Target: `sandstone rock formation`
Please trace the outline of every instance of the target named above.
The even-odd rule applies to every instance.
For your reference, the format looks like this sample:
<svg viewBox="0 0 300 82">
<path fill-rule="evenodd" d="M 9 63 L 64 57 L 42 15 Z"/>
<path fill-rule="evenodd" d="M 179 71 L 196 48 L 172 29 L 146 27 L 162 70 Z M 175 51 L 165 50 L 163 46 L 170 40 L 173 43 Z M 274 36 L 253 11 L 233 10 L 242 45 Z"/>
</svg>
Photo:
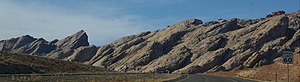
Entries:
<svg viewBox="0 0 300 82">
<path fill-rule="evenodd" d="M 142 33 L 137 35 L 128 36 L 120 39 L 112 43 L 100 47 L 94 57 L 87 63 L 95 66 L 99 66 L 118 71 L 133 72 L 160 72 L 187 73 L 191 73 L 223 71 L 227 71 L 239 69 L 256 67 L 273 63 L 273 60 L 281 56 L 281 51 L 288 49 L 299 52 L 299 24 L 300 11 L 284 15 L 280 15 L 272 17 L 252 20 L 246 20 L 234 18 L 230 20 L 220 20 L 203 23 L 197 19 L 189 19 L 170 26 L 162 30 L 151 32 Z"/>
<path fill-rule="evenodd" d="M 96 55 L 97 47 L 95 46 L 83 46 L 85 47 L 80 47 L 76 49 L 75 50 L 73 54 L 67 58 L 67 60 L 80 62 L 84 62 L 90 60 L 94 55 L 95 53 Z"/>
<path fill-rule="evenodd" d="M 22 53 L 31 55 L 44 56 L 52 58 L 64 59 L 65 58 L 72 55 L 74 51 L 74 50 L 80 47 L 89 46 L 87 34 L 82 30 L 73 35 L 68 37 L 61 40 L 54 40 L 50 42 L 47 41 L 42 38 L 36 39 L 38 38 L 34 38 L 28 35 L 23 36 L 15 38 L 10 39 L 8 40 L 4 40 L 0 41 L 0 50 L 2 51 L 6 51 L 18 53 Z M 73 61 L 72 59 L 69 61 Z M 79 52 L 78 49 L 77 52 Z"/>
<path fill-rule="evenodd" d="M 247 19 L 247 20 L 235 18 L 228 20 L 221 19 L 217 21 L 203 22 L 197 19 L 190 19 L 171 25 L 164 29 L 151 32 L 144 32 L 134 35 L 126 36 L 108 44 L 99 47 L 93 46 L 89 46 L 87 34 L 83 31 L 80 31 L 73 35 L 61 40 L 55 40 L 48 42 L 42 39 L 36 39 L 29 36 L 26 36 L 0 41 L 0 49 L 3 51 L 9 51 L 49 57 L 71 61 L 75 61 L 95 66 L 98 66 L 117 71 L 130 72 L 137 72 L 141 73 L 150 72 L 168 73 L 166 72 L 179 73 L 198 73 L 207 72 L 226 71 L 257 67 L 273 63 L 275 59 L 280 57 L 282 51 L 288 49 L 296 52 L 300 52 L 300 11 L 287 14 L 277 15 L 272 17 L 257 19 Z"/>
</svg>

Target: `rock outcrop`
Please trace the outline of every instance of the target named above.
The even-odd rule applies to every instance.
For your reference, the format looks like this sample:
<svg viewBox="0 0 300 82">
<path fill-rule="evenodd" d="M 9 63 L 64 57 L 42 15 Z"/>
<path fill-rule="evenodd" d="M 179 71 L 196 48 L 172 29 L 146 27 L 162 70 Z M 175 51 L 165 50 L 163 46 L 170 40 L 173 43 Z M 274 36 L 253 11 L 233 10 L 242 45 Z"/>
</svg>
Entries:
<svg viewBox="0 0 300 82">
<path fill-rule="evenodd" d="M 62 59 L 66 59 L 70 56 L 75 52 L 75 49 L 77 49 L 81 47 L 89 46 L 88 37 L 86 33 L 82 30 L 78 32 L 61 40 L 54 40 L 49 43 L 57 46 L 56 49 L 47 54 L 46 56 L 52 58 Z M 67 59 L 70 61 L 71 61 L 73 60 Z M 78 50 L 77 51 L 78 53 Z"/>
<path fill-rule="evenodd" d="M 96 46 L 83 46 L 85 47 L 80 47 L 76 49 L 75 50 L 73 54 L 67 58 L 67 60 L 72 61 L 83 62 L 88 61 L 96 54 L 97 48 Z"/>
<path fill-rule="evenodd" d="M 38 38 L 34 38 L 31 36 L 27 35 L 15 38 L 10 39 L 8 40 L 4 40 L 0 41 L 0 49 L 1 51 L 5 51 L 19 53 L 27 54 L 31 55 L 44 56 L 52 58 L 62 59 L 66 58 L 70 56 L 74 53 L 74 55 L 77 55 L 76 52 L 80 52 L 80 50 L 81 48 L 78 47 L 82 47 L 89 46 L 87 34 L 82 30 L 72 35 L 67 37 L 61 40 L 57 40 L 57 39 L 50 42 L 47 41 L 42 38 L 36 39 Z M 71 57 L 70 61 L 73 61 Z M 96 50 L 93 51 L 96 52 Z"/>
<path fill-rule="evenodd" d="M 95 66 L 98 66 L 117 71 L 129 72 L 146 73 L 153 72 L 166 73 L 170 72 L 175 73 L 197 73 L 223 71 L 238 70 L 238 69 L 251 68 L 274 63 L 275 59 L 280 57 L 282 51 L 288 49 L 296 52 L 300 52 L 300 11 L 279 15 L 266 18 L 256 19 L 250 19 L 246 20 L 235 18 L 228 20 L 221 19 L 217 21 L 203 22 L 197 19 L 190 19 L 171 25 L 164 29 L 151 32 L 144 32 L 134 35 L 126 36 L 108 44 L 98 47 L 89 45 L 87 35 L 84 31 L 80 31 L 73 35 L 61 40 L 55 40 L 48 42 L 42 39 L 38 39 L 26 36 L 0 41 L 0 49 L 3 51 L 7 51 L 23 53 L 34 55 L 42 56 L 70 61 L 75 61 Z"/>
<path fill-rule="evenodd" d="M 75 49 L 82 46 L 87 46 L 89 45 L 87 33 L 82 30 L 78 32 L 71 36 L 69 36 L 61 40 L 59 40 L 56 42 L 55 43 L 56 46 L 57 44 L 58 48 L 66 48 Z"/>
<path fill-rule="evenodd" d="M 32 43 L 35 39 L 36 41 L 36 39 L 28 35 L 24 35 L 26 36 L 16 37 L 18 38 L 13 38 L 8 40 L 4 40 L 0 41 L 0 49 L 4 51 L 12 51 L 17 49 L 23 46 L 28 46 L 28 44 Z"/>
<path fill-rule="evenodd" d="M 299 51 L 299 18 L 300 11 L 284 15 L 279 15 L 271 17 L 252 20 L 246 20 L 234 18 L 230 20 L 225 20 L 221 19 L 217 21 L 213 21 L 204 23 L 197 19 L 190 19 L 171 25 L 164 29 L 151 32 L 147 32 L 122 38 L 110 44 L 99 47 L 96 54 L 88 63 L 95 66 L 99 66 L 118 71 L 131 72 L 156 72 L 165 73 L 169 72 L 178 73 L 194 73 L 237 70 L 239 69 L 256 67 L 273 63 L 273 60 L 281 56 L 281 52 L 286 49 L 293 50 L 297 52 Z"/>
</svg>

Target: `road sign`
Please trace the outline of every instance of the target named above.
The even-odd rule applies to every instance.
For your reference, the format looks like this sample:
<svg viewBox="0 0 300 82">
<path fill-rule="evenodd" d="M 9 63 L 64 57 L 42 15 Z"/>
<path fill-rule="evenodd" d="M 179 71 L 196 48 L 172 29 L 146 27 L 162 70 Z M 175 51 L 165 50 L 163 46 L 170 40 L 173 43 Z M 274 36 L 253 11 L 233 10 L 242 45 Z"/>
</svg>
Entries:
<svg viewBox="0 0 300 82">
<path fill-rule="evenodd" d="M 293 52 L 291 51 L 283 51 L 283 55 L 282 56 L 284 65 L 285 64 L 293 64 Z"/>
<path fill-rule="evenodd" d="M 287 78 L 288 82 L 290 82 L 289 77 L 289 64 L 293 64 L 293 52 L 291 51 L 283 51 L 283 56 L 282 54 L 283 62 L 283 63 L 287 65 Z"/>
</svg>

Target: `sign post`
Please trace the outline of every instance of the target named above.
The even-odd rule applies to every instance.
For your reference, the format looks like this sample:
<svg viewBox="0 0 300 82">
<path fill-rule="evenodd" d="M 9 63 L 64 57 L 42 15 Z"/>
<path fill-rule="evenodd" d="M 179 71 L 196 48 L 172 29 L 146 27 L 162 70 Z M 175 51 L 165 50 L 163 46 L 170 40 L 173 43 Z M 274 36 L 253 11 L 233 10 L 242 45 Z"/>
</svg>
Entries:
<svg viewBox="0 0 300 82">
<path fill-rule="evenodd" d="M 291 51 L 283 51 L 283 55 L 282 56 L 283 60 L 283 64 L 287 64 L 287 78 L 288 82 L 290 82 L 289 77 L 289 64 L 293 64 L 293 52 Z"/>
</svg>

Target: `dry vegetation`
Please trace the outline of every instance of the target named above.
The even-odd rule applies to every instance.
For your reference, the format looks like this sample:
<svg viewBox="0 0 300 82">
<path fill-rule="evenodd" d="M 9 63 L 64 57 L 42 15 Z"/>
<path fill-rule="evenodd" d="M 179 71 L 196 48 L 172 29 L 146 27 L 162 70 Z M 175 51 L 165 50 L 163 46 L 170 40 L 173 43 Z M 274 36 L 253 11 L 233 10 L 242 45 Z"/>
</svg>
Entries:
<svg viewBox="0 0 300 82">
<path fill-rule="evenodd" d="M 250 70 L 242 71 L 238 74 L 241 76 L 253 79 L 255 79 L 267 81 L 272 81 L 276 80 L 276 73 L 277 75 L 277 80 L 280 81 L 287 81 L 287 66 L 286 64 L 282 64 L 282 60 L 280 59 L 273 64 L 257 68 L 252 69 Z M 300 54 L 296 54 L 295 56 L 294 54 L 294 64 L 289 65 L 290 69 L 290 80 L 293 82 L 300 82 Z"/>
<path fill-rule="evenodd" d="M 171 80 L 180 77 L 180 75 L 168 74 L 133 74 L 112 73 L 108 74 L 90 75 L 62 75 L 44 76 L 31 75 L 25 76 L 17 76 L 17 75 L 6 77 L 0 77 L 0 80 L 3 81 L 14 81 L 29 82 L 34 81 L 43 82 L 47 81 L 52 82 L 161 82 Z"/>
<path fill-rule="evenodd" d="M 263 81 L 276 81 L 276 73 L 277 75 L 277 81 L 281 82 L 282 81 L 287 81 L 287 65 L 282 63 L 282 59 L 281 58 L 278 60 L 273 64 L 268 65 L 251 69 L 235 71 L 226 72 L 222 72 L 210 73 L 209 74 L 215 75 L 232 76 L 246 77 L 245 78 L 260 80 Z M 300 82 L 300 54 L 296 54 L 295 56 L 294 54 L 294 64 L 291 64 L 289 65 L 290 69 L 290 78 L 291 82 Z"/>
<path fill-rule="evenodd" d="M 52 59 L 34 56 L 26 55 L 15 54 L 15 53 L 0 52 L 0 74 L 23 74 L 42 73 L 75 73 L 82 72 L 105 72 L 109 71 L 98 67 L 96 67 L 87 65 L 74 62 L 63 61 L 55 59 Z"/>
<path fill-rule="evenodd" d="M 180 77 L 180 75 L 168 74 L 132 74 L 118 73 L 107 70 L 97 67 L 87 65 L 74 62 L 63 61 L 59 60 L 33 56 L 27 55 L 16 54 L 14 53 L 0 52 L 0 81 L 3 82 L 13 82 L 17 81 L 22 82 L 46 82 L 44 81 L 51 82 L 160 82 L 175 79 L 179 77 Z"/>
</svg>

